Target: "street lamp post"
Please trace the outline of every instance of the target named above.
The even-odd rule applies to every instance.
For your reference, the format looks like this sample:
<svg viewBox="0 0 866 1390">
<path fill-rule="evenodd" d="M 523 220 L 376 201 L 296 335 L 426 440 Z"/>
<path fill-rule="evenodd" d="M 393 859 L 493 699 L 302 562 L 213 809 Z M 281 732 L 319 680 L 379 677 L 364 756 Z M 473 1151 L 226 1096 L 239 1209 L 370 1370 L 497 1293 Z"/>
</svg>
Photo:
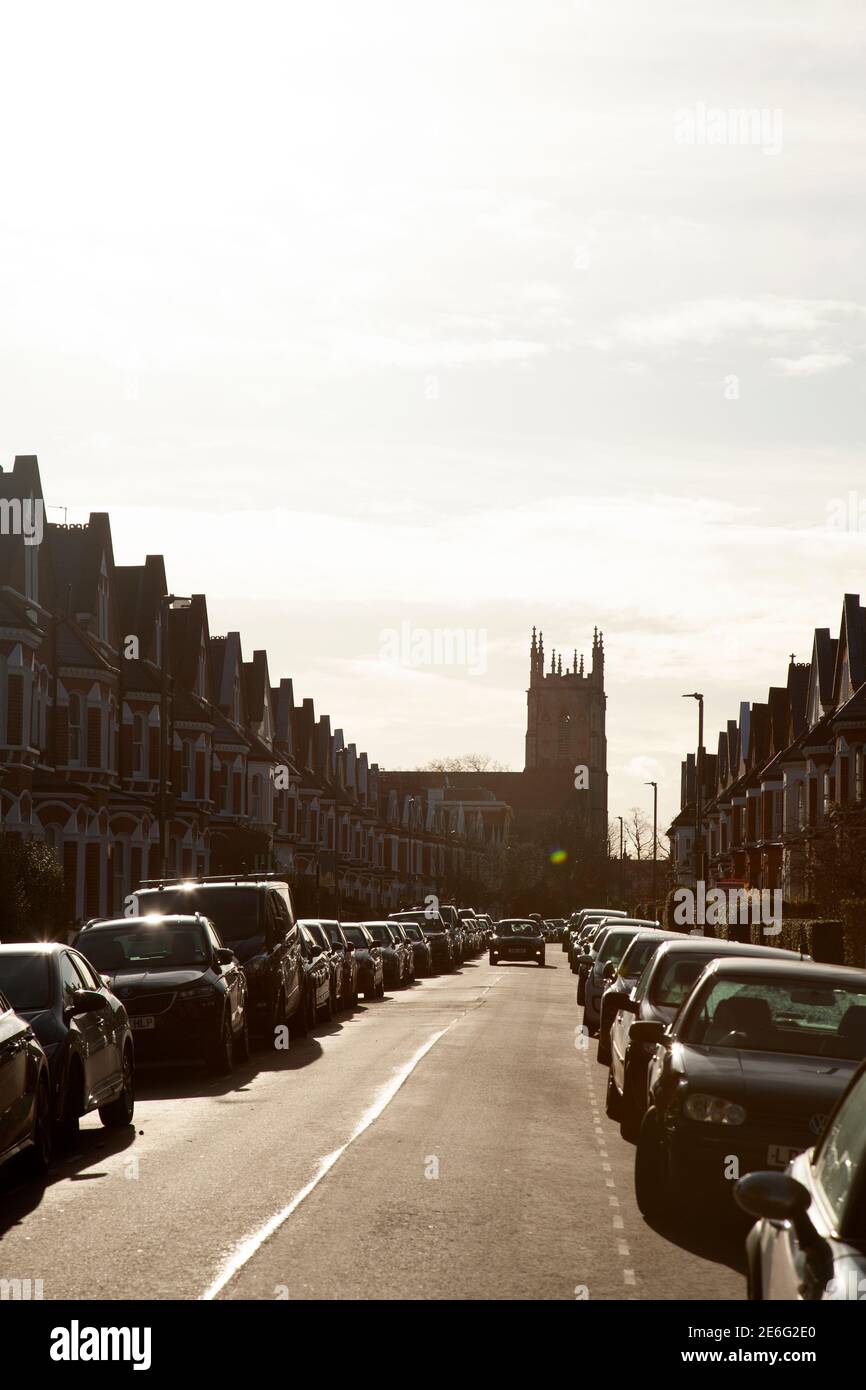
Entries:
<svg viewBox="0 0 866 1390">
<path fill-rule="evenodd" d="M 696 765 L 696 801 L 695 824 L 695 854 L 696 892 L 698 883 L 704 880 L 703 828 L 702 824 L 703 810 L 702 802 L 703 786 L 703 694 L 698 692 L 684 694 L 682 698 L 692 698 L 698 702 L 698 743 Z"/>
<path fill-rule="evenodd" d="M 658 785 L 656 781 L 651 781 L 644 784 L 649 785 L 653 788 L 653 840 L 652 895 L 653 913 L 656 913 L 657 858 L 657 799 Z"/>
<path fill-rule="evenodd" d="M 339 923 L 340 917 L 339 853 L 339 837 L 340 833 L 339 816 L 340 805 L 339 800 L 339 775 L 337 759 L 345 753 L 345 749 L 341 748 L 335 750 L 334 785 L 335 823 L 334 830 L 334 890 L 335 918 Z"/>
<path fill-rule="evenodd" d="M 620 894 L 624 896 L 624 820 L 621 814 L 618 818 L 620 825 L 620 844 L 619 859 L 620 863 L 619 878 L 619 882 Z"/>
</svg>

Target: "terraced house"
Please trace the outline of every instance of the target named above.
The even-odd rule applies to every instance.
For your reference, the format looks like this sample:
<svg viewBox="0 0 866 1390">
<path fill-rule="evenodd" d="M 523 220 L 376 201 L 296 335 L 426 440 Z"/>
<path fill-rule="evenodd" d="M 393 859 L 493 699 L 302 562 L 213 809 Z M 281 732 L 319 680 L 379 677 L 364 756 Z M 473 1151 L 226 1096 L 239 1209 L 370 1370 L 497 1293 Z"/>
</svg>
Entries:
<svg viewBox="0 0 866 1390">
<path fill-rule="evenodd" d="M 786 902 L 838 900 L 847 894 L 862 892 L 866 881 L 866 801 L 864 797 L 864 747 L 866 743 L 866 612 L 857 594 L 845 595 L 837 636 L 827 629 L 815 629 L 809 661 L 799 663 L 791 656 L 785 684 L 769 689 L 766 701 L 741 704 L 738 716 L 719 733 L 717 751 L 703 756 L 703 829 L 707 885 L 781 890 Z M 696 755 L 691 753 L 682 764 L 681 809 L 670 828 L 673 873 L 678 887 L 695 882 Z"/>
<path fill-rule="evenodd" d="M 50 843 L 63 867 L 68 922 L 122 911 L 128 896 L 143 878 L 274 868 L 291 878 L 301 912 L 383 913 L 431 895 L 451 895 L 461 882 L 478 882 L 484 857 L 504 843 L 510 821 L 507 806 L 488 816 L 435 788 L 402 789 L 315 709 L 311 698 L 296 703 L 291 679 L 273 681 L 265 650 L 245 659 L 240 633 L 211 634 L 205 595 L 175 596 L 169 590 L 163 557 L 151 554 L 139 565 L 116 565 L 108 514 L 92 513 L 87 524 L 23 525 L 44 502 L 36 457 L 18 456 L 11 470 L 0 470 L 0 606 L 0 827 L 4 833 Z"/>
</svg>

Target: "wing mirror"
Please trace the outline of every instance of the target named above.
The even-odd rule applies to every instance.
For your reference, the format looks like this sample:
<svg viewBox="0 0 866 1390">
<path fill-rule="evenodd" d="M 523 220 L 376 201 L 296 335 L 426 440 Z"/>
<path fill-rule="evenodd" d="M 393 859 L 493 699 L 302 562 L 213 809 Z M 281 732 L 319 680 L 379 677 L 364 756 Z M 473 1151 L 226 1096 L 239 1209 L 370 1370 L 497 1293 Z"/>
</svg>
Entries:
<svg viewBox="0 0 866 1390">
<path fill-rule="evenodd" d="M 67 1006 L 66 1012 L 72 1016 L 82 1015 L 97 1012 L 103 1009 L 106 1001 L 98 991 L 89 989 L 80 989 L 73 992 L 71 1005 Z"/>
<path fill-rule="evenodd" d="M 214 960 L 216 965 L 221 966 L 227 966 L 233 964 L 234 960 L 234 955 L 231 950 L 224 948 L 220 948 L 214 951 Z"/>
<path fill-rule="evenodd" d="M 748 1174 L 737 1182 L 734 1188 L 734 1196 L 739 1206 L 748 1214 L 754 1217 L 778 1221 L 789 1221 L 796 1223 L 806 1217 L 811 1203 L 810 1195 L 805 1187 L 787 1174 L 765 1171 Z"/>
<path fill-rule="evenodd" d="M 643 1020 L 634 1022 L 629 1031 L 629 1041 L 651 1045 L 657 1045 L 664 1040 L 666 1031 L 663 1022 Z"/>
</svg>

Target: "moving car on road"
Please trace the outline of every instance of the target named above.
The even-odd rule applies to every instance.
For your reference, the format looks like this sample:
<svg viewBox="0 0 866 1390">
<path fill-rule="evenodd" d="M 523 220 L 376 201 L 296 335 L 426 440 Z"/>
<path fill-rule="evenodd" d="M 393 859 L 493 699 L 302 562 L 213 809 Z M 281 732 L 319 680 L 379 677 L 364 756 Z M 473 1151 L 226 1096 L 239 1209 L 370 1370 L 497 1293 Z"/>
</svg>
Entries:
<svg viewBox="0 0 866 1390">
<path fill-rule="evenodd" d="M 734 1190 L 737 1203 L 756 1220 L 746 1240 L 747 1293 L 750 1300 L 862 1301 L 866 1288 L 866 1063 L 856 1071 L 813 1150 L 797 1156 L 784 1174 L 772 1171 L 757 1171 L 739 1180 Z"/>
<path fill-rule="evenodd" d="M 366 928 L 361 923 L 342 923 L 341 927 L 350 947 L 354 948 L 354 956 L 357 966 L 357 986 L 364 994 L 365 1001 L 380 999 L 384 996 L 384 969 L 381 949 Z"/>
<path fill-rule="evenodd" d="M 75 1140 L 81 1115 L 97 1109 L 102 1123 L 108 1128 L 124 1128 L 131 1122 L 134 1110 L 134 1056 L 132 1035 L 125 1007 L 87 960 L 76 950 L 55 942 L 43 943 L 11 943 L 0 946 L 0 990 L 18 1017 L 34 1032 L 48 1061 L 51 1089 L 50 1122 L 60 1143 L 65 1146 Z M 32 1063 L 32 1050 L 25 1036 L 13 1028 L 10 1033 L 10 1046 L 19 1046 Z M 0 1098 L 0 1111 L 6 1107 Z"/>
<path fill-rule="evenodd" d="M 14 1011 L 9 1001 L 0 993 L 0 1093 L 3 1103 L 0 1113 L 0 1164 L 21 1154 L 26 1154 L 25 1162 L 32 1176 L 42 1176 L 48 1171 L 51 1155 L 51 1084 L 47 1059 L 29 1021 Z"/>
<path fill-rule="evenodd" d="M 77 935 L 75 946 L 106 979 L 125 1007 L 136 1042 L 136 1056 L 140 1061 L 201 1060 L 216 1074 L 229 1074 L 237 1057 L 244 1062 L 249 1056 L 248 988 L 245 975 L 233 953 L 224 947 L 212 923 L 200 915 L 152 915 L 141 917 L 98 920 L 87 924 Z"/>
<path fill-rule="evenodd" d="M 670 1027 L 659 1021 L 634 1023 L 632 1033 L 655 1050 L 648 1077 L 649 1107 L 643 1117 L 635 1157 L 635 1190 L 639 1207 L 646 1216 L 662 1215 L 674 1199 L 732 1194 L 731 1172 L 741 1175 L 760 1168 L 784 1168 L 797 1154 L 811 1147 L 866 1052 L 866 971 L 788 959 L 750 959 L 734 956 L 709 962 Z"/>
<path fill-rule="evenodd" d="M 672 1022 L 708 961 L 730 956 L 783 958 L 790 961 L 800 958 L 794 953 L 777 948 L 745 944 L 701 936 L 680 936 L 680 940 L 664 943 L 652 956 L 632 993 L 622 1000 L 610 1030 L 611 1058 L 606 1101 L 607 1114 L 619 1120 L 624 1139 L 635 1140 L 647 1105 L 647 1071 L 655 1047 L 630 1036 L 635 1021 L 659 1023 L 666 1027 Z"/>
<path fill-rule="evenodd" d="M 541 923 L 528 918 L 501 919 L 489 944 L 489 964 L 499 965 L 506 960 L 532 962 L 541 966 L 545 965 L 545 937 Z"/>
<path fill-rule="evenodd" d="M 287 1023 L 292 1036 L 302 1037 L 306 1031 L 300 939 L 288 884 L 267 874 L 255 876 L 218 876 L 171 882 L 146 882 L 134 893 L 140 915 L 152 912 L 164 914 L 201 914 L 213 923 L 224 946 L 234 952 L 244 969 L 250 992 L 250 1028 L 272 1042 L 275 1028 Z"/>
</svg>

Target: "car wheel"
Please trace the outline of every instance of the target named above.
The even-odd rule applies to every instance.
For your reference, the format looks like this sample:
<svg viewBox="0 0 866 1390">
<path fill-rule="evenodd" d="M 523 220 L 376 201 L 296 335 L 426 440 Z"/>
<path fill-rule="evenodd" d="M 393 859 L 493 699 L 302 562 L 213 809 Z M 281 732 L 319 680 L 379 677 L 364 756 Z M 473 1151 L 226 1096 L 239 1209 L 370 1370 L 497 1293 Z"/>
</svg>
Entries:
<svg viewBox="0 0 866 1390">
<path fill-rule="evenodd" d="M 644 1111 L 638 1091 L 638 1087 L 634 1072 L 634 1067 L 626 1059 L 623 1078 L 622 1107 L 621 1111 L 620 1128 L 622 1137 L 630 1142 L 636 1142 L 640 1129 Z"/>
<path fill-rule="evenodd" d="M 67 1077 L 67 1085 L 61 1114 L 57 1128 L 57 1135 L 60 1146 L 65 1149 L 72 1147 L 78 1139 L 80 1116 L 83 1104 L 83 1079 L 79 1063 L 74 1063 Z"/>
<path fill-rule="evenodd" d="M 34 1119 L 32 1135 L 32 1145 L 24 1161 L 26 1169 L 32 1177 L 42 1177 L 47 1173 L 51 1159 L 51 1108 L 50 1089 L 47 1080 L 41 1079 L 38 1084 L 34 1104 Z"/>
<path fill-rule="evenodd" d="M 663 1138 L 656 1109 L 652 1105 L 643 1117 L 638 1137 L 635 1158 L 634 1183 L 637 1204 L 642 1214 L 649 1220 L 656 1219 L 664 1215 L 669 1199 L 669 1186 Z"/>
<path fill-rule="evenodd" d="M 122 1091 L 115 1101 L 99 1108 L 99 1117 L 105 1127 L 113 1129 L 124 1129 L 132 1122 L 134 1110 L 134 1067 L 131 1047 L 124 1049 L 122 1068 L 123 1084 Z"/>
<path fill-rule="evenodd" d="M 605 1111 L 608 1117 L 615 1120 L 619 1118 L 621 1109 L 621 1097 L 615 1085 L 612 1073 L 610 1071 L 608 1076 L 605 1100 Z"/>
<path fill-rule="evenodd" d="M 234 1060 L 234 1044 L 231 1023 L 230 1012 L 227 1007 L 224 1014 L 219 1038 L 214 1046 L 208 1059 L 208 1068 L 214 1075 L 227 1075 L 232 1071 Z"/>
</svg>

